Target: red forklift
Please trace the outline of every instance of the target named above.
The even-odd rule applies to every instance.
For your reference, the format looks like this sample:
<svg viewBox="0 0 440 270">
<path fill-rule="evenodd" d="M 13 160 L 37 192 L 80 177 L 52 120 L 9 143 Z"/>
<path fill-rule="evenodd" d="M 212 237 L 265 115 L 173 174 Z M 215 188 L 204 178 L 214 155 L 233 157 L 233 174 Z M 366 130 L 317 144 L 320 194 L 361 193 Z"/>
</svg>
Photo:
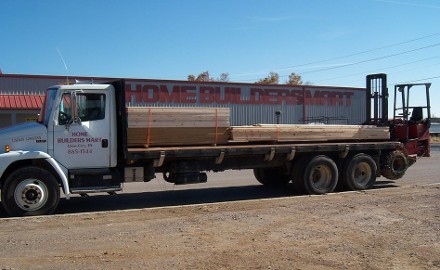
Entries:
<svg viewBox="0 0 440 270">
<path fill-rule="evenodd" d="M 394 95 L 393 118 L 389 120 L 388 113 L 388 101 L 389 95 L 387 85 L 387 78 L 386 74 L 373 74 L 367 76 L 367 90 L 370 96 L 367 100 L 367 119 L 366 123 L 379 126 L 389 126 L 390 130 L 390 139 L 402 143 L 408 155 L 414 157 L 408 161 L 414 163 L 417 157 L 430 157 L 430 135 L 429 131 L 431 124 L 431 112 L 429 91 L 432 83 L 398 84 L 394 86 Z M 389 179 L 397 179 L 403 176 L 406 170 L 410 165 L 404 154 L 400 151 L 395 151 L 382 158 L 384 158 L 383 164 L 392 164 L 387 166 L 391 167 L 383 170 L 383 175 Z"/>
</svg>

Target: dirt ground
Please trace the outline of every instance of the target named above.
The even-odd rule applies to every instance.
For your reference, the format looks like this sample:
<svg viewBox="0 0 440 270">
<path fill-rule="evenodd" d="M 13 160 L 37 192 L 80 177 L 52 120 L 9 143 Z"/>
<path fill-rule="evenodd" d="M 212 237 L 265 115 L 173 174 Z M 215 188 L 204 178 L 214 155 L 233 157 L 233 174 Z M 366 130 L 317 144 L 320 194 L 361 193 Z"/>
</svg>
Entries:
<svg viewBox="0 0 440 270">
<path fill-rule="evenodd" d="M 364 192 L 348 192 L 317 196 L 295 196 L 291 197 L 218 203 L 190 206 L 170 207 L 123 211 L 60 215 L 24 218 L 0 219 L 0 269 L 400 269 L 440 269 L 440 185 L 411 186 L 375 189 Z"/>
</svg>

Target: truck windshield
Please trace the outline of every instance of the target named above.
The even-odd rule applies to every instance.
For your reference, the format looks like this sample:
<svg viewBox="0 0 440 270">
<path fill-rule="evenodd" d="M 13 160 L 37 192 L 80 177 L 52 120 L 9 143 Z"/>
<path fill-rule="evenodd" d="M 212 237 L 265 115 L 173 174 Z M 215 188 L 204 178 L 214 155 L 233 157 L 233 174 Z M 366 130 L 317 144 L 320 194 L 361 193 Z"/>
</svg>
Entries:
<svg viewBox="0 0 440 270">
<path fill-rule="evenodd" d="M 48 126 L 49 118 L 51 114 L 51 112 L 54 106 L 54 101 L 57 93 L 57 89 L 53 88 L 47 90 L 44 102 L 40 112 L 38 122 L 45 125 L 46 126 Z"/>
</svg>

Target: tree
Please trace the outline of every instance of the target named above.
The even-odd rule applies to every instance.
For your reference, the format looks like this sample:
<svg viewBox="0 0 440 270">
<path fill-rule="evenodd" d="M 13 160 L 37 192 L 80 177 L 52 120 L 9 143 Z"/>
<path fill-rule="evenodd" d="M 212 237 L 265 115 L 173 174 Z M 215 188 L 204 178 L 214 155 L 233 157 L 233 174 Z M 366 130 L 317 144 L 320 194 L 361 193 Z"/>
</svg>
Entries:
<svg viewBox="0 0 440 270">
<path fill-rule="evenodd" d="M 206 71 L 201 73 L 196 77 L 193 75 L 192 74 L 188 75 L 188 81 L 195 81 L 204 82 L 213 81 L 213 78 L 211 78 L 208 71 Z"/>
<path fill-rule="evenodd" d="M 228 82 L 229 80 L 229 73 L 221 73 L 219 77 L 216 79 L 212 77 L 210 77 L 209 71 L 205 71 L 196 76 L 192 74 L 188 75 L 187 78 L 188 81 L 207 82 L 213 81 Z"/>
<path fill-rule="evenodd" d="M 270 72 L 268 76 L 255 82 L 257 84 L 278 84 L 279 82 L 279 77 L 278 73 L 274 72 Z"/>
<path fill-rule="evenodd" d="M 289 85 L 303 85 L 302 77 L 294 72 L 293 72 L 288 76 L 288 80 L 285 83 Z"/>
<path fill-rule="evenodd" d="M 193 75 L 191 74 L 187 76 L 187 80 L 190 81 L 196 81 L 196 77 Z"/>
<path fill-rule="evenodd" d="M 221 73 L 219 78 L 217 78 L 217 81 L 224 82 L 229 82 L 230 78 L 229 80 L 229 73 Z"/>
</svg>

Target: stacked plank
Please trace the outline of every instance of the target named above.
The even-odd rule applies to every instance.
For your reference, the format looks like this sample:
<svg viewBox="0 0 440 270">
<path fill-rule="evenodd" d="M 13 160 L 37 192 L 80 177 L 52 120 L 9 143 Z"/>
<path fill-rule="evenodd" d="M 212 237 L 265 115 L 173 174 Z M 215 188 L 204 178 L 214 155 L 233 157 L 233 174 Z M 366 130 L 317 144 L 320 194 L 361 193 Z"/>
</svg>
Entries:
<svg viewBox="0 0 440 270">
<path fill-rule="evenodd" d="M 176 146 L 201 145 L 209 145 L 226 144 L 230 136 L 228 131 L 230 112 L 230 108 L 212 108 L 190 107 L 127 107 L 128 125 L 128 147 Z"/>
<path fill-rule="evenodd" d="M 259 125 L 245 126 L 235 126 L 231 127 L 231 137 L 232 141 L 243 142 L 272 141 L 332 141 L 355 140 L 365 141 L 378 140 L 386 140 L 390 138 L 388 127 L 382 127 L 358 125 L 267 125 L 257 124 Z"/>
</svg>

